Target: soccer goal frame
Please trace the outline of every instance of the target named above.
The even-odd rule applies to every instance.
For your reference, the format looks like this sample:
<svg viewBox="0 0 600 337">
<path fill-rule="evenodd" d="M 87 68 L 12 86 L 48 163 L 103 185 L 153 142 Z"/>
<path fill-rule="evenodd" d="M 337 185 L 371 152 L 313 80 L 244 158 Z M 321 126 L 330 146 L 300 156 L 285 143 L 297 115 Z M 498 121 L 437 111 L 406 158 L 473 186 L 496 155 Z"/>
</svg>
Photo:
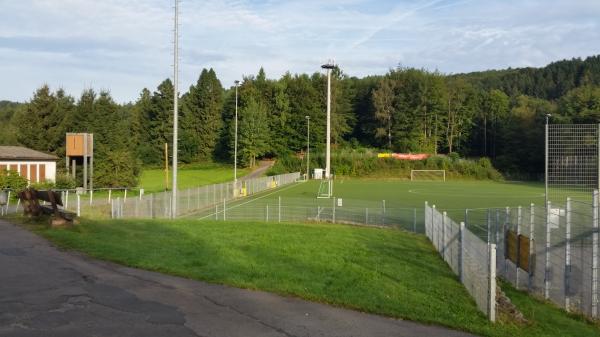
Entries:
<svg viewBox="0 0 600 337">
<path fill-rule="evenodd" d="M 429 173 L 434 174 L 439 173 L 440 178 L 441 176 L 441 181 L 446 181 L 446 171 L 444 170 L 411 170 L 411 176 L 410 174 L 411 181 L 416 181 L 414 180 L 421 181 L 426 181 L 428 180 L 423 180 L 415 179 L 415 173 Z"/>
<path fill-rule="evenodd" d="M 319 199 L 323 199 L 330 198 L 333 196 L 333 180 L 331 179 L 327 179 L 322 181 L 321 181 L 317 195 L 318 200 Z"/>
</svg>

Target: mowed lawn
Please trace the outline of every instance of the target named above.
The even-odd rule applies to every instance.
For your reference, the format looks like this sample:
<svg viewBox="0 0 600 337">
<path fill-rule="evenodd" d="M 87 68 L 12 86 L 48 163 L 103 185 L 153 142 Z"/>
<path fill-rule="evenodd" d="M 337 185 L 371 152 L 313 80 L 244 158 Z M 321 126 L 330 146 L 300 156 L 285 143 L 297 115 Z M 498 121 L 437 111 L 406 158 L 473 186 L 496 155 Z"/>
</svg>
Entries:
<svg viewBox="0 0 600 337">
<path fill-rule="evenodd" d="M 233 165 L 228 165 L 212 163 L 206 164 L 182 165 L 178 170 L 178 188 L 187 188 L 226 182 L 233 181 L 234 177 Z M 165 173 L 164 169 L 143 169 L 139 185 L 147 192 L 165 191 Z M 238 178 L 239 178 L 251 172 L 250 168 L 238 168 Z M 172 176 L 171 167 L 169 167 L 169 187 L 172 187 Z"/>
<path fill-rule="evenodd" d="M 396 230 L 325 224 L 290 224 L 195 221 L 189 220 L 167 221 L 149 220 L 93 221 L 82 218 L 81 225 L 65 230 L 36 227 L 37 231 L 61 247 L 78 250 L 95 257 L 135 267 L 211 282 L 252 289 L 259 289 L 384 315 L 446 326 L 487 336 L 600 336 L 600 329 L 579 317 L 571 316 L 548 304 L 544 304 L 506 286 L 504 290 L 523 311 L 530 324 L 518 327 L 508 322 L 492 324 L 477 309 L 473 300 L 424 236 Z"/>
</svg>

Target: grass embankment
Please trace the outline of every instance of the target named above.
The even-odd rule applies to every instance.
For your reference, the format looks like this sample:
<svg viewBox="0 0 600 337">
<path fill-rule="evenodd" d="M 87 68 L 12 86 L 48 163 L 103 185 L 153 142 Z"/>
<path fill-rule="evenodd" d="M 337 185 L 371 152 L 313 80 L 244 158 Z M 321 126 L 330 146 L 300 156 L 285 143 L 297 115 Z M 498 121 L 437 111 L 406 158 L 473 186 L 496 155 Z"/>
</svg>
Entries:
<svg viewBox="0 0 600 337">
<path fill-rule="evenodd" d="M 509 323 L 491 324 L 477 309 L 474 302 L 424 236 L 393 230 L 317 224 L 306 225 L 290 224 L 211 222 L 188 221 L 92 221 L 83 219 L 81 225 L 69 230 L 37 228 L 37 231 L 61 247 L 78 250 L 95 257 L 135 267 L 163 272 L 190 278 L 240 287 L 263 290 L 400 318 L 441 325 L 490 336 L 600 336 L 600 329 L 580 318 L 568 316 L 560 310 L 506 287 L 505 291 L 524 313 L 530 324 L 526 326 L 516 326 Z"/>
<path fill-rule="evenodd" d="M 181 165 L 178 170 L 178 188 L 187 188 L 226 182 L 233 181 L 234 170 L 232 165 L 228 165 L 216 163 Z M 164 169 L 144 169 L 140 179 L 140 187 L 145 189 L 146 193 L 152 192 L 165 191 L 165 173 Z M 238 177 L 241 177 L 253 171 L 248 168 L 238 168 Z M 172 187 L 172 174 L 169 170 L 169 187 Z"/>
</svg>

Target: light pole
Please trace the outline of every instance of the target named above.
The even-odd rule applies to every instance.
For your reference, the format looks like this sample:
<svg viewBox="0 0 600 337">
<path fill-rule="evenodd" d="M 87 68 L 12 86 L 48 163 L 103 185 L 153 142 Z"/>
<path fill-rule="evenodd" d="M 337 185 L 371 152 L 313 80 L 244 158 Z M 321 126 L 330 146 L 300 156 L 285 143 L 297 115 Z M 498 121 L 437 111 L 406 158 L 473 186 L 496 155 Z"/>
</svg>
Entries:
<svg viewBox="0 0 600 337">
<path fill-rule="evenodd" d="M 328 63 L 321 66 L 322 68 L 327 70 L 327 119 L 326 142 L 326 168 L 325 175 L 326 179 L 330 179 L 331 166 L 330 165 L 330 158 L 331 152 L 330 154 L 331 130 L 331 70 L 335 68 L 335 66 L 331 60 Z"/>
<path fill-rule="evenodd" d="M 549 138 L 549 120 L 551 116 L 551 114 L 546 114 L 545 119 L 545 206 L 543 207 L 547 207 L 549 199 L 548 192 L 548 158 L 549 152 L 548 154 Z"/>
<path fill-rule="evenodd" d="M 238 131 L 238 88 L 240 81 L 238 80 L 234 80 L 235 86 L 235 122 L 234 149 L 234 182 L 236 189 L 237 187 L 237 153 Z"/>
<path fill-rule="evenodd" d="M 173 159 L 172 166 L 173 164 L 172 181 L 172 201 L 171 218 L 177 218 L 177 177 L 178 147 L 178 62 L 179 64 L 178 55 L 178 38 L 179 40 L 178 31 L 178 6 L 179 0 L 175 0 L 174 27 L 174 94 L 173 137 Z"/>
<path fill-rule="evenodd" d="M 305 117 L 307 121 L 307 174 L 306 172 L 307 176 L 306 179 L 309 180 L 310 176 L 310 172 L 309 168 L 310 162 L 310 116 L 305 116 Z"/>
</svg>

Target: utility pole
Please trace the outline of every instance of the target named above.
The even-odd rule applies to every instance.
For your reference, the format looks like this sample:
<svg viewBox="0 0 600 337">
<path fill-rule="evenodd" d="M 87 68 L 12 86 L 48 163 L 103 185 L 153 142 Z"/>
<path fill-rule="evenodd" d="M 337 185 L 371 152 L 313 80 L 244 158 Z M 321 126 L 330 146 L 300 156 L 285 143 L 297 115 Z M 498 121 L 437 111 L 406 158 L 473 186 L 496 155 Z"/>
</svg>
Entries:
<svg viewBox="0 0 600 337">
<path fill-rule="evenodd" d="M 237 189 L 237 154 L 238 132 L 238 86 L 240 82 L 239 80 L 235 80 L 235 126 L 234 147 L 234 184 Z"/>
<path fill-rule="evenodd" d="M 309 167 L 310 163 L 310 116 L 306 116 L 305 118 L 307 119 L 307 170 L 306 175 L 307 173 L 306 180 L 308 180 L 310 179 L 310 171 Z"/>
<path fill-rule="evenodd" d="M 327 120 L 326 143 L 326 168 L 325 175 L 326 179 L 330 179 L 331 165 L 330 166 L 331 154 L 331 70 L 335 68 L 334 62 L 330 60 L 328 63 L 321 66 L 322 68 L 327 70 Z"/>
<path fill-rule="evenodd" d="M 179 64 L 178 55 L 178 42 L 179 38 L 178 33 L 178 12 L 179 0 L 174 0 L 175 5 L 174 10 L 174 104 L 173 127 L 173 156 L 172 163 L 173 167 L 172 192 L 172 205 L 171 218 L 177 218 L 177 188 L 178 190 L 177 181 L 178 147 L 178 62 Z"/>
</svg>

